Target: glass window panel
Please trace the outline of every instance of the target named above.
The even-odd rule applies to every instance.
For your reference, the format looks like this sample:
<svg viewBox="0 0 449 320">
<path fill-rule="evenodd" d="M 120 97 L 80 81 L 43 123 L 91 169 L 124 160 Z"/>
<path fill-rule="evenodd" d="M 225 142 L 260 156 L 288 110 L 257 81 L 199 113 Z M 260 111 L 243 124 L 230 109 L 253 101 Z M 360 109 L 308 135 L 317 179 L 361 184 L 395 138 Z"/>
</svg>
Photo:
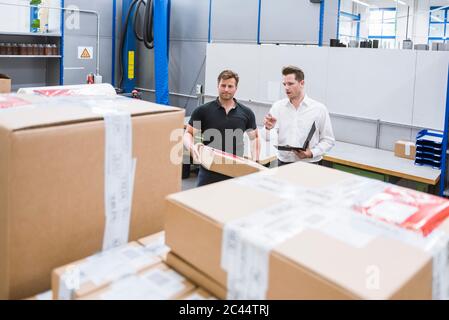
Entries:
<svg viewBox="0 0 449 320">
<path fill-rule="evenodd" d="M 388 10 L 384 10 L 383 19 L 384 23 L 389 23 L 387 22 L 394 23 L 396 20 L 396 11 Z"/>
<path fill-rule="evenodd" d="M 445 11 L 443 10 L 439 10 L 435 11 L 432 11 L 431 14 L 431 22 L 444 22 L 445 16 Z"/>
<path fill-rule="evenodd" d="M 373 10 L 369 12 L 371 13 L 370 14 L 369 19 L 370 23 L 381 23 L 382 21 L 382 11 L 378 10 Z"/>
<path fill-rule="evenodd" d="M 444 37 L 444 24 L 430 24 L 429 36 L 432 37 Z"/>
<path fill-rule="evenodd" d="M 350 22 L 342 22 L 340 25 L 340 34 L 343 35 L 353 35 L 353 29 L 352 25 L 354 25 Z"/>
<path fill-rule="evenodd" d="M 378 36 L 382 35 L 382 24 L 370 24 L 369 27 L 369 35 L 372 36 Z"/>
<path fill-rule="evenodd" d="M 383 30 L 382 35 L 385 36 L 395 36 L 395 24 L 383 24 Z"/>
</svg>

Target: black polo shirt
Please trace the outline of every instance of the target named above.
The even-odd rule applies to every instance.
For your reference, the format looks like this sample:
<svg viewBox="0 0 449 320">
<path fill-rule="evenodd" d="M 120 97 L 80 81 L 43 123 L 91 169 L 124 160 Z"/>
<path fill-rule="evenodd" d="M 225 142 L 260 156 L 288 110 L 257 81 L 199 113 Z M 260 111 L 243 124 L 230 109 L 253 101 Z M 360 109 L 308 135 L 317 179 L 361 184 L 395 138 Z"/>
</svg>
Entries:
<svg viewBox="0 0 449 320">
<path fill-rule="evenodd" d="M 227 115 L 218 98 L 217 99 L 196 108 L 193 112 L 189 121 L 189 125 L 201 131 L 203 138 L 203 143 L 217 149 L 243 157 L 244 150 L 243 133 L 249 130 L 253 130 L 257 129 L 255 116 L 252 110 L 245 106 L 234 100 L 236 104 L 234 108 L 230 110 Z"/>
</svg>

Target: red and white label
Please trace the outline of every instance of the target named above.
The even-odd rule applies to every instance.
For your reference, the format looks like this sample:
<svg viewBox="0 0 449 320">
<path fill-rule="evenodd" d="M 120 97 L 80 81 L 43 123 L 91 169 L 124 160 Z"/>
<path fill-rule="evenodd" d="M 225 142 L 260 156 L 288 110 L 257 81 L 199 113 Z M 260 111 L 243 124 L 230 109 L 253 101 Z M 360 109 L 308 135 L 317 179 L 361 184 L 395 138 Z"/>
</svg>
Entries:
<svg viewBox="0 0 449 320">
<path fill-rule="evenodd" d="M 31 104 L 27 101 L 13 96 L 0 96 L 0 109 L 5 109 L 20 106 Z"/>
<path fill-rule="evenodd" d="M 45 89 L 43 90 L 34 90 L 34 92 L 40 95 L 48 97 L 61 96 L 69 96 L 73 95 L 73 94 L 72 90 L 68 89 Z"/>
<path fill-rule="evenodd" d="M 428 235 L 442 223 L 446 219 L 449 217 L 449 201 L 439 197 L 395 186 L 391 186 L 386 188 L 383 192 L 376 194 L 367 201 L 361 204 L 354 205 L 354 209 L 359 212 L 388 223 L 394 224 L 403 228 L 420 233 L 424 236 Z"/>
</svg>

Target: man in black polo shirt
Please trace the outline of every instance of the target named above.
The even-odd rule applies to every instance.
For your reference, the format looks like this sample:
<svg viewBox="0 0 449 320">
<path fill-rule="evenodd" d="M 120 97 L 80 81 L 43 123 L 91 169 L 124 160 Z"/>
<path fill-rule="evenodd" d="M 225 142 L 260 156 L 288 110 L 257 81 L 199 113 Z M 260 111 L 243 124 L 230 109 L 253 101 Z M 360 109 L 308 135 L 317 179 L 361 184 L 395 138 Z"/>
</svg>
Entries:
<svg viewBox="0 0 449 320">
<path fill-rule="evenodd" d="M 257 161 L 259 153 L 259 145 L 258 132 L 254 113 L 247 107 L 239 103 L 234 97 L 237 90 L 239 79 L 238 75 L 229 69 L 221 72 L 218 78 L 218 98 L 195 109 L 192 114 L 184 136 L 184 144 L 190 151 L 195 162 L 199 162 L 202 144 L 239 156 L 243 156 L 244 148 L 243 133 L 247 133 L 251 142 L 251 154 L 252 160 Z M 230 177 L 210 171 L 200 166 L 198 177 L 198 186 L 205 185 L 229 179 Z M 194 138 L 198 132 L 201 132 L 203 139 L 203 143 L 195 143 Z"/>
</svg>

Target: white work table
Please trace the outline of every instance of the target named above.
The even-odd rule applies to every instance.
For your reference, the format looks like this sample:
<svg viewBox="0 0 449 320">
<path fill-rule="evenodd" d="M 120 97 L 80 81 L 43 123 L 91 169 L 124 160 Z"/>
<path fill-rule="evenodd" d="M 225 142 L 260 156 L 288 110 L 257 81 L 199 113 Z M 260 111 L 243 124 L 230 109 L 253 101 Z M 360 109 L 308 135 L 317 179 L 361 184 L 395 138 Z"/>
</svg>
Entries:
<svg viewBox="0 0 449 320">
<path fill-rule="evenodd" d="M 427 166 L 418 166 L 414 165 L 414 161 L 402 158 L 396 157 L 393 152 L 347 143 L 337 141 L 333 149 L 324 156 L 324 160 L 332 162 L 362 169 L 419 182 L 431 185 L 436 185 L 440 177 L 441 171 Z"/>
</svg>

